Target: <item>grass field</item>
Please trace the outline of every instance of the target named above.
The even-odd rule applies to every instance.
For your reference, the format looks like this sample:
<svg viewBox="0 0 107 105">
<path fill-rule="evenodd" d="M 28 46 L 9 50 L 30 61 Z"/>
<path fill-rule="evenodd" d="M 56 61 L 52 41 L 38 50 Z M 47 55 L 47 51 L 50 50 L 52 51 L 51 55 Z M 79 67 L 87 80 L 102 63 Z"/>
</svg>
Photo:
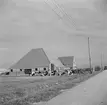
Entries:
<svg viewBox="0 0 107 105">
<path fill-rule="evenodd" d="M 96 72 L 92 74 L 80 75 L 67 76 L 57 77 L 59 76 L 51 77 L 19 77 L 0 77 L 0 105 L 33 105 L 33 103 L 45 102 L 62 93 L 63 92 L 62 90 L 70 89 L 71 88 L 77 85 L 81 82 L 98 73 L 100 72 Z"/>
</svg>

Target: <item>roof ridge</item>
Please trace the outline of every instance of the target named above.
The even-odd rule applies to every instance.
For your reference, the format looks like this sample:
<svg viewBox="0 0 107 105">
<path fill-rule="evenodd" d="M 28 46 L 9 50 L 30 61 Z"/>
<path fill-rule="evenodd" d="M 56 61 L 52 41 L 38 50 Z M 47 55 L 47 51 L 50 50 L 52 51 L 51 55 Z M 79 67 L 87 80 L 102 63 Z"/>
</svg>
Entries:
<svg viewBox="0 0 107 105">
<path fill-rule="evenodd" d="M 47 54 L 45 52 L 43 48 L 32 49 L 27 53 L 19 60 L 9 68 L 15 67 L 16 66 L 16 68 L 19 66 L 19 67 L 24 68 L 24 65 L 25 65 L 25 67 L 28 67 L 28 66 L 26 66 L 26 64 L 29 64 L 29 67 L 32 65 L 33 68 L 35 64 L 35 68 L 36 66 L 40 66 L 41 65 L 41 66 L 48 65 L 50 63 L 50 60 L 48 58 Z M 39 59 L 39 61 L 35 60 L 35 59 Z M 42 62 L 41 64 L 40 62 Z M 37 58 L 34 58 L 37 57 Z M 27 62 L 27 63 L 24 63 Z M 43 55 L 41 56 L 41 55 Z M 42 59 L 42 60 L 41 59 Z M 33 62 L 32 61 L 33 61 Z M 32 63 L 31 63 L 32 62 Z M 31 64 L 30 63 L 31 63 Z M 18 65 L 18 66 L 17 65 Z"/>
<path fill-rule="evenodd" d="M 73 56 L 62 56 L 60 57 L 57 58 L 68 57 L 75 57 Z"/>
<path fill-rule="evenodd" d="M 29 51 L 33 50 L 44 49 L 42 48 L 33 48 Z"/>
<path fill-rule="evenodd" d="M 46 57 L 49 62 L 50 62 L 50 60 L 47 55 L 44 49 L 42 47 L 41 51 L 42 50 Z"/>
</svg>

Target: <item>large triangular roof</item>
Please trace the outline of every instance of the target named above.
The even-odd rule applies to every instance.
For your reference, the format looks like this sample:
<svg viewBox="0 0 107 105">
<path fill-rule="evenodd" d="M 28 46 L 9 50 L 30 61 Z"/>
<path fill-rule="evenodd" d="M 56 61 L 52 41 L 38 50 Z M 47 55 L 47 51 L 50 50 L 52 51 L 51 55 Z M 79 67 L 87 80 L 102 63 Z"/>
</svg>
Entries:
<svg viewBox="0 0 107 105">
<path fill-rule="evenodd" d="M 55 60 L 51 61 L 56 67 L 65 67 L 59 59 L 53 59 Z"/>
<path fill-rule="evenodd" d="M 74 60 L 74 56 L 66 56 L 62 57 L 58 57 L 58 58 L 64 66 L 69 67 L 73 67 Z"/>
<path fill-rule="evenodd" d="M 16 63 L 9 68 L 14 69 L 32 69 L 38 67 L 45 67 L 49 66 L 50 62 L 46 54 L 43 49 L 44 48 L 40 48 L 36 49 L 33 49 L 29 52 Z"/>
</svg>

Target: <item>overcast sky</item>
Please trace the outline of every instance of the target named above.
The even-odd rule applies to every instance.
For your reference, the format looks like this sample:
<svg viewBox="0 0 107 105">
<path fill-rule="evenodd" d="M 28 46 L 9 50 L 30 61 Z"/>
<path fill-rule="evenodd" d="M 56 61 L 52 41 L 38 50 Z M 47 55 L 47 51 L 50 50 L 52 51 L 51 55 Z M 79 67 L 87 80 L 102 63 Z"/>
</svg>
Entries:
<svg viewBox="0 0 107 105">
<path fill-rule="evenodd" d="M 65 16 L 62 21 L 58 16 L 52 9 L 55 5 L 51 5 L 52 7 L 48 6 L 44 1 L 47 1 L 45 0 L 0 0 L 0 60 L 0 64 L 3 68 L 10 65 L 18 60 L 29 51 L 33 48 L 36 48 L 43 47 L 50 59 L 53 60 L 60 56 L 70 56 L 74 55 L 76 59 L 77 65 L 81 66 L 89 64 L 88 63 L 88 57 L 87 40 L 87 36 L 89 36 L 90 38 L 91 53 L 92 59 L 92 63 L 95 64 L 99 64 L 100 62 L 100 56 L 101 50 L 104 51 L 104 63 L 106 63 L 107 61 L 106 57 L 107 49 L 106 44 L 107 46 L 107 29 L 106 31 L 107 27 L 106 12 L 105 14 L 95 5 L 93 0 L 56 0 L 57 3 L 60 4 L 66 13 L 69 14 L 70 19 Z M 76 27 L 81 30 L 76 32 L 73 28 L 73 22 L 75 23 L 75 27 Z M 56 9 L 57 13 L 60 9 Z M 53 0 L 50 0 L 50 4 Z"/>
</svg>

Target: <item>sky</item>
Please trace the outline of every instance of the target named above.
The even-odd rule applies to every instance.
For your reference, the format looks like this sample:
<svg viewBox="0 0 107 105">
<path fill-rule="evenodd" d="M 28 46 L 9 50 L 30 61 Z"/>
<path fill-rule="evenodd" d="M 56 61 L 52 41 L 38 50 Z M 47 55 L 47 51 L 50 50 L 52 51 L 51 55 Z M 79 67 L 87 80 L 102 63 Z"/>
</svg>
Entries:
<svg viewBox="0 0 107 105">
<path fill-rule="evenodd" d="M 33 48 L 44 48 L 44 49 L 50 60 L 54 60 L 58 58 L 56 57 L 63 56 L 75 56 L 77 66 L 82 67 L 89 66 L 88 58 L 87 37 L 90 37 L 90 45 L 91 49 L 92 65 L 96 65 L 100 64 L 100 57 L 102 51 L 103 53 L 103 62 L 105 65 L 107 61 L 106 57 L 107 49 L 106 44 L 107 46 L 107 27 L 106 12 L 102 12 L 100 4 L 100 0 L 96 1 L 97 0 L 56 0 L 53 2 L 54 0 L 0 0 L 0 60 L 0 67 L 4 68 L 8 67 L 16 62 L 28 52 Z M 60 4 L 58 5 L 62 8 L 55 8 L 55 3 Z M 59 12 L 64 9 L 64 12 Z M 52 10 L 54 7 L 54 11 Z"/>
</svg>

